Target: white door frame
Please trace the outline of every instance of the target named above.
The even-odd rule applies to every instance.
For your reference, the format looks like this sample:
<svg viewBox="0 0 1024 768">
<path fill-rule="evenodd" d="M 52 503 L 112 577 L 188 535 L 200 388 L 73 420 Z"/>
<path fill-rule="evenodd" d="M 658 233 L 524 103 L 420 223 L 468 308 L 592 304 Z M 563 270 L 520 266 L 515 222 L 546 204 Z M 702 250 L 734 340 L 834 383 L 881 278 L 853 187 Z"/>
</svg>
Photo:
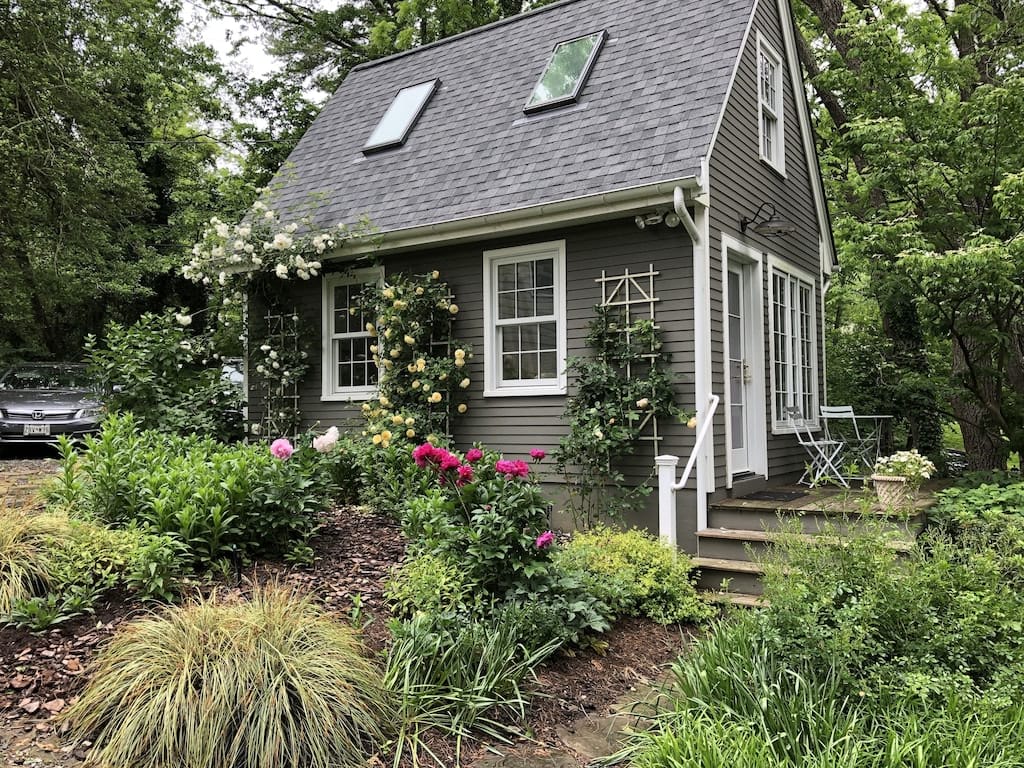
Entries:
<svg viewBox="0 0 1024 768">
<path fill-rule="evenodd" d="M 725 383 L 723 397 L 725 424 L 727 480 L 726 487 L 731 489 L 734 472 L 732 456 L 732 417 L 729 360 L 730 355 L 728 327 L 728 284 L 730 263 L 744 268 L 746 295 L 742 297 L 747 310 L 744 314 L 745 327 L 744 334 L 749 344 L 747 355 L 752 386 L 748 387 L 746 404 L 748 429 L 747 440 L 748 466 L 742 469 L 768 478 L 767 446 L 766 355 L 764 326 L 765 306 L 763 253 L 723 232 L 721 236 L 721 283 L 722 287 L 723 373 Z"/>
</svg>

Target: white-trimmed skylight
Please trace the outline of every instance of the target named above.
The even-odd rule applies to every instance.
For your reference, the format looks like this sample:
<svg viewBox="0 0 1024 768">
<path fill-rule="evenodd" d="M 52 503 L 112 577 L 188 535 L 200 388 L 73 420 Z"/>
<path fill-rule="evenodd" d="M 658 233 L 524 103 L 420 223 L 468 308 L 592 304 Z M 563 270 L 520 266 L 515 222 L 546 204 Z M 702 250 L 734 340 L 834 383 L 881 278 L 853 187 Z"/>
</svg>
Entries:
<svg viewBox="0 0 1024 768">
<path fill-rule="evenodd" d="M 403 88 L 398 93 L 364 146 L 362 151 L 367 152 L 403 145 L 429 100 L 440 84 L 439 78 L 415 85 Z"/>
<path fill-rule="evenodd" d="M 576 101 L 592 69 L 606 36 L 604 30 L 557 44 L 550 59 L 523 110 L 528 113 Z"/>
</svg>

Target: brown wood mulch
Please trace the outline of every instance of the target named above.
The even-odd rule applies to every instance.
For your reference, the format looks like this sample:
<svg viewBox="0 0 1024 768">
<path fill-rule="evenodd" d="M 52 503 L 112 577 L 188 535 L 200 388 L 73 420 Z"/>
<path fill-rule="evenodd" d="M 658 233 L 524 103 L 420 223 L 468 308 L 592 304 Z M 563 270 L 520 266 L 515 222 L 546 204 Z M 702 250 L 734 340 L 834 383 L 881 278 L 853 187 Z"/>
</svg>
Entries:
<svg viewBox="0 0 1024 768">
<path fill-rule="evenodd" d="M 121 624 L 152 608 L 112 599 L 98 606 L 95 615 L 74 619 L 38 635 L 10 627 L 0 628 L 0 756 L 6 756 L 8 765 L 77 766 L 85 756 L 84 750 L 61 742 L 52 719 L 71 703 L 88 678 L 88 664 Z M 389 636 L 383 588 L 390 570 L 404 555 L 405 545 L 397 525 L 389 518 L 352 508 L 341 508 L 328 515 L 312 546 L 317 555 L 314 565 L 304 568 L 262 563 L 246 570 L 240 584 L 220 587 L 245 592 L 253 582 L 273 581 L 315 594 L 329 610 L 363 628 L 364 641 L 373 652 L 385 650 Z M 538 670 L 536 696 L 529 712 L 528 731 L 541 743 L 556 740 L 555 729 L 590 713 L 606 714 L 612 704 L 646 681 L 654 680 L 688 643 L 690 628 L 662 627 L 643 619 L 624 620 L 602 638 L 608 645 L 602 652 L 591 650 L 559 654 Z M 451 750 L 435 744 L 450 758 Z M 358 594 L 358 609 L 352 598 Z M 483 754 L 479 746 L 472 753 Z"/>
</svg>

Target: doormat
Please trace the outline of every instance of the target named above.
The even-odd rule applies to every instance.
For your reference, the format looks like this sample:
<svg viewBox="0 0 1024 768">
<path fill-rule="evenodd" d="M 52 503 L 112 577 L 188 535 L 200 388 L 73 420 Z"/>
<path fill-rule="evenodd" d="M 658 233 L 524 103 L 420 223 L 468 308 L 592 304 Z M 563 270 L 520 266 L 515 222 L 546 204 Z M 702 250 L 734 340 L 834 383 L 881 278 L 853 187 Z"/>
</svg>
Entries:
<svg viewBox="0 0 1024 768">
<path fill-rule="evenodd" d="M 776 501 L 784 502 L 793 501 L 809 495 L 805 492 L 801 491 L 759 491 L 740 498 L 747 500 L 753 500 Z"/>
</svg>

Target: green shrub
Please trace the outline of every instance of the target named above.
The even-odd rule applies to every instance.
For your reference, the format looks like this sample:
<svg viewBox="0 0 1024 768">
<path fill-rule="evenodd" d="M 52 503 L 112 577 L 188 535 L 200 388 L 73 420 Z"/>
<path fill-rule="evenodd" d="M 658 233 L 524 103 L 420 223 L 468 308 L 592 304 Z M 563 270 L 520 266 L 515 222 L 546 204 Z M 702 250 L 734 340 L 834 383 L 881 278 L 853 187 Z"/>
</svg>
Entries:
<svg viewBox="0 0 1024 768">
<path fill-rule="evenodd" d="M 118 632 L 97 659 L 90 682 L 66 715 L 74 738 L 95 740 L 93 759 L 100 764 L 153 768 L 222 768 L 226 766 L 298 768 L 328 768 L 364 765 L 385 737 L 395 715 L 378 674 L 350 628 L 325 614 L 309 600 L 269 587 L 255 592 L 250 602 L 233 602 L 217 597 L 135 621 Z"/>
<path fill-rule="evenodd" d="M 304 543 L 315 529 L 318 514 L 329 504 L 331 492 L 330 454 L 317 453 L 305 438 L 289 460 L 277 459 L 263 444 L 226 446 L 209 438 L 175 436 L 139 429 L 132 415 L 108 417 L 98 438 L 89 438 L 76 466 L 83 480 L 76 499 L 82 511 L 112 526 L 137 525 L 149 531 L 170 536 L 180 546 L 183 557 L 193 565 L 204 570 L 223 558 L 285 554 L 297 543 Z"/>
<path fill-rule="evenodd" d="M 424 494 L 436 485 L 434 479 L 417 467 L 410 459 L 410 444 L 402 440 L 384 447 L 375 446 L 364 438 L 361 442 L 355 440 L 350 448 L 358 463 L 359 471 L 359 495 L 360 501 L 378 512 L 389 515 L 401 521 L 405 509 L 410 500 Z"/>
<path fill-rule="evenodd" d="M 639 530 L 619 531 L 601 527 L 591 531 L 577 533 L 567 546 L 556 552 L 555 564 L 564 571 L 580 573 L 592 594 L 609 606 L 614 616 L 642 615 L 663 624 L 708 619 L 714 611 L 698 597 L 691 579 L 692 561 Z"/>
<path fill-rule="evenodd" d="M 395 615 L 406 619 L 418 611 L 435 616 L 452 616 L 461 612 L 474 613 L 473 586 L 456 563 L 445 558 L 427 553 L 410 559 L 394 570 L 386 586 L 386 594 Z"/>
<path fill-rule="evenodd" d="M 240 438 L 242 433 L 240 414 L 241 395 L 233 385 L 223 379 L 220 365 L 216 364 L 208 334 L 196 334 L 184 327 L 170 310 L 161 315 L 145 314 L 133 325 L 126 327 L 114 322 L 107 324 L 101 343 L 91 336 L 85 342 L 90 371 L 104 393 L 104 401 L 110 411 L 117 413 L 132 412 L 140 426 L 183 434 L 196 433 L 217 436 L 224 440 Z"/>
<path fill-rule="evenodd" d="M 462 741 L 479 736 L 508 743 L 518 734 L 515 725 L 523 720 L 528 700 L 521 685 L 537 665 L 558 649 L 560 642 L 552 641 L 540 646 L 526 646 L 515 614 L 506 612 L 488 621 L 465 621 L 456 627 L 438 626 L 433 616 L 422 612 L 398 627 L 388 657 L 384 679 L 386 688 L 396 700 L 399 712 L 399 731 L 394 750 L 395 767 L 408 754 L 416 765 L 422 752 L 429 751 L 422 738 L 430 731 L 439 731 L 456 739 L 456 764 L 461 764 Z"/>
<path fill-rule="evenodd" d="M 984 483 L 980 485 L 950 488 L 937 494 L 935 503 L 928 511 L 928 524 L 955 536 L 965 529 L 992 525 L 999 526 L 1010 524 L 1009 518 L 1015 518 L 1019 522 L 1024 521 L 1024 482 L 1002 482 Z"/>
</svg>

